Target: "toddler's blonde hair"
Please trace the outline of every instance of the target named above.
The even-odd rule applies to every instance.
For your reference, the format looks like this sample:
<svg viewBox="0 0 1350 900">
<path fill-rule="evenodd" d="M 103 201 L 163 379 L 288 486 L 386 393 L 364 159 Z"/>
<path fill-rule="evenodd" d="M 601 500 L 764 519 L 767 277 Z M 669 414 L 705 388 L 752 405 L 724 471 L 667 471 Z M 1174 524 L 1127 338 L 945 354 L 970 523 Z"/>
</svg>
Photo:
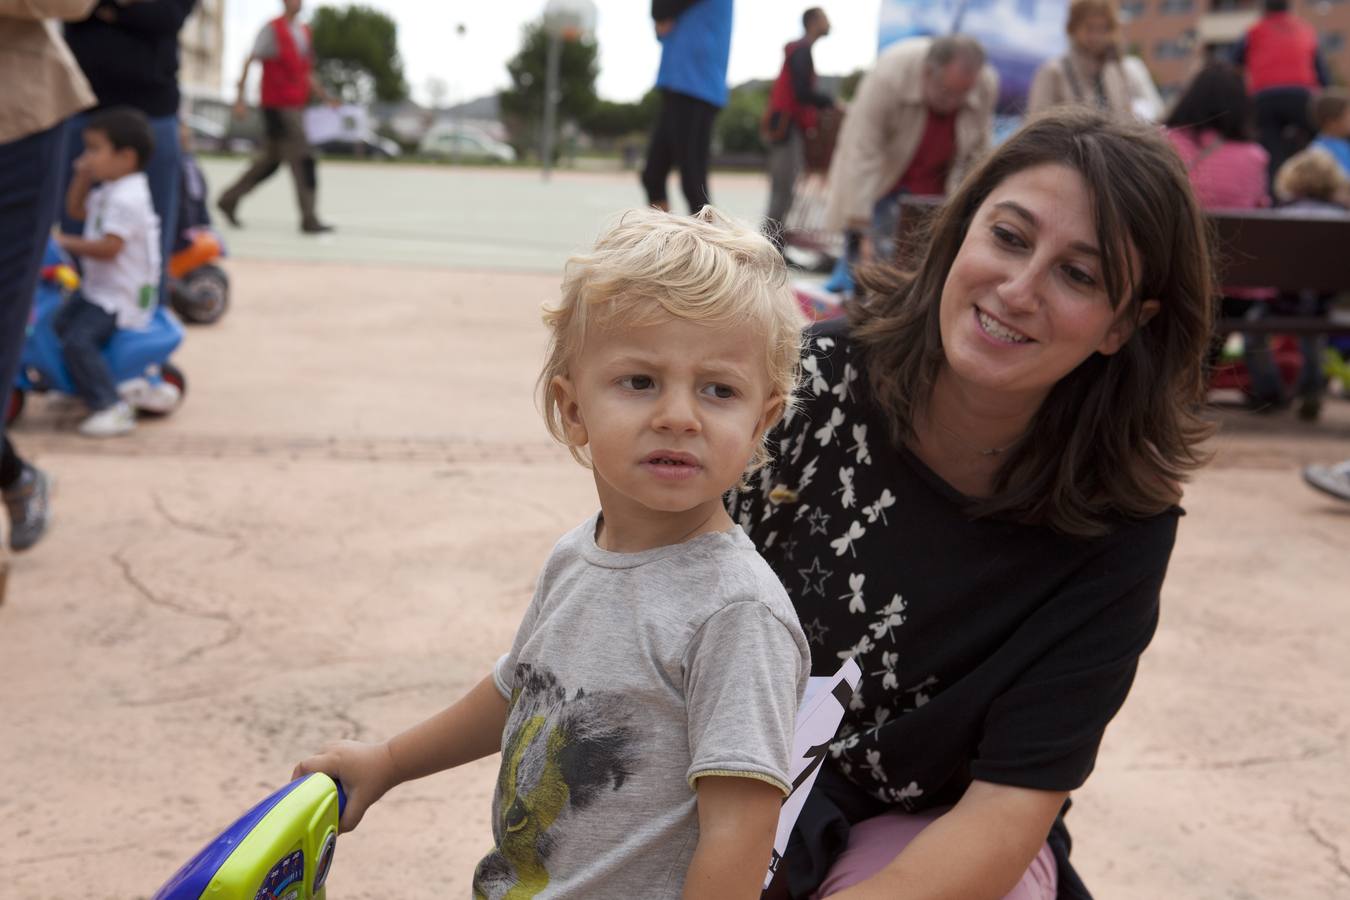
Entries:
<svg viewBox="0 0 1350 900">
<path fill-rule="evenodd" d="M 747 328 L 763 341 L 765 371 L 769 379 L 771 395 L 784 400 L 784 412 L 793 405 L 799 374 L 803 317 L 788 283 L 786 265 L 769 241 L 753 229 L 726 216 L 710 205 L 693 216 L 680 216 L 650 208 L 626 212 L 600 235 L 590 253 L 570 258 L 566 266 L 560 301 L 544 307 L 543 318 L 550 331 L 548 353 L 537 384 L 547 429 L 582 465 L 591 466 L 588 452 L 568 442 L 552 384 L 554 376 L 567 376 L 591 328 L 652 325 L 667 316 L 724 328 Z M 762 441 L 744 474 L 748 474 L 768 463 L 769 451 Z"/>
<path fill-rule="evenodd" d="M 1333 202 L 1338 194 L 1350 186 L 1350 181 L 1330 153 L 1318 147 L 1310 147 L 1289 158 L 1277 171 L 1274 184 L 1275 194 L 1280 200 L 1289 201 L 1304 199 Z"/>
</svg>

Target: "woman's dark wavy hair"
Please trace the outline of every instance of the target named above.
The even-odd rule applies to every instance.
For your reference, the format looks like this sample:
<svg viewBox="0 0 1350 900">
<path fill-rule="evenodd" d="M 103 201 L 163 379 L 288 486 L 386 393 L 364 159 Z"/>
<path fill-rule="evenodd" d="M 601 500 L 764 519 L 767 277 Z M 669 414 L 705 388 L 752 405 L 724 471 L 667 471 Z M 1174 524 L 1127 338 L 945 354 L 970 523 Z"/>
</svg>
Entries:
<svg viewBox="0 0 1350 900">
<path fill-rule="evenodd" d="M 874 397 L 890 418 L 897 443 L 911 439 L 945 359 L 938 319 L 943 285 L 978 209 L 997 186 L 1014 174 L 1042 165 L 1065 165 L 1079 171 L 1090 192 L 1105 285 L 1113 307 L 1138 321 L 1142 299 L 1157 299 L 1162 308 L 1113 355 L 1094 354 L 1055 384 L 1033 419 L 1026 435 L 1008 452 L 996 476 L 993 496 L 972 502 L 971 513 L 1048 526 L 1068 534 L 1091 536 L 1105 533 L 1114 519 L 1154 516 L 1176 504 L 1185 475 L 1205 461 L 1197 446 L 1213 429 L 1199 415 L 1205 395 L 1206 355 L 1213 328 L 1210 233 L 1180 159 L 1155 127 L 1113 121 L 1092 110 L 1071 108 L 1052 111 L 1026 124 L 972 172 L 936 216 L 916 273 L 879 265 L 859 273 L 863 298 L 849 309 L 851 331 L 861 347 Z M 1132 271 L 1130 247 L 1138 251 L 1139 272 Z"/>
<path fill-rule="evenodd" d="M 1228 62 L 1216 60 L 1207 64 L 1196 74 L 1179 99 L 1164 124 L 1169 128 L 1190 128 L 1196 130 L 1213 129 L 1229 141 L 1248 141 L 1252 139 L 1254 109 L 1241 72 Z"/>
</svg>

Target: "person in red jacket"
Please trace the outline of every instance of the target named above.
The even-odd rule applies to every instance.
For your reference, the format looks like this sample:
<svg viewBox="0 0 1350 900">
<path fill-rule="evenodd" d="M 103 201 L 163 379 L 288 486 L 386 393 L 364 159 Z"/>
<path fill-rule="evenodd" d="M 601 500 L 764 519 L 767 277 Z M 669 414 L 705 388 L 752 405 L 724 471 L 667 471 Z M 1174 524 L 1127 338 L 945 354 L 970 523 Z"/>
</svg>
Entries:
<svg viewBox="0 0 1350 900">
<path fill-rule="evenodd" d="M 309 27 L 297 20 L 303 0 L 284 0 L 285 13 L 268 23 L 260 32 L 238 82 L 238 92 L 234 110 L 236 117 L 242 118 L 246 112 L 244 92 L 249 70 L 256 59 L 262 63 L 261 103 L 265 133 L 262 151 L 247 171 L 218 198 L 217 206 L 233 227 L 242 227 L 235 213 L 242 198 L 284 163 L 290 167 L 302 216 L 301 229 L 307 235 L 332 231 L 333 227 L 319 221 L 316 211 L 316 163 L 304 129 L 303 113 L 312 91 L 326 102 L 336 103 L 315 76 L 312 38 Z"/>
<path fill-rule="evenodd" d="M 1246 33 L 1236 48 L 1233 61 L 1245 70 L 1248 91 L 1254 98 L 1259 141 L 1270 155 L 1268 174 L 1270 181 L 1283 162 L 1306 146 L 1314 135 L 1315 129 L 1310 120 L 1309 107 L 1312 93 L 1329 83 L 1327 69 L 1320 53 L 1316 30 L 1304 20 L 1289 12 L 1289 0 L 1265 0 L 1263 15 Z"/>
<path fill-rule="evenodd" d="M 814 133 L 817 126 L 817 110 L 835 105 L 835 100 L 818 90 L 812 54 L 813 43 L 829 34 L 830 22 L 822 8 L 814 7 L 803 13 L 804 37 L 786 44 L 784 63 L 773 86 L 761 126 L 762 137 L 769 151 L 770 199 L 764 227 L 765 234 L 781 251 L 783 243 L 783 223 L 794 202 L 795 183 L 804 165 L 805 137 Z"/>
</svg>

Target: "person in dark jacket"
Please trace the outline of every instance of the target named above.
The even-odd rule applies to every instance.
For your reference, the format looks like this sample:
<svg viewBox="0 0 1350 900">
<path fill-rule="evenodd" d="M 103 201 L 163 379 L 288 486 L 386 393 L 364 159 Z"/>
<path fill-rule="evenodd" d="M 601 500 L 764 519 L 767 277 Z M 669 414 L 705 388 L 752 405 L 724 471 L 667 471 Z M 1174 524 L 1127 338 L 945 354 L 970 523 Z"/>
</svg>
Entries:
<svg viewBox="0 0 1350 900">
<path fill-rule="evenodd" d="M 818 90 L 812 51 L 815 42 L 829 34 L 830 22 L 823 9 L 814 6 L 803 14 L 803 37 L 786 45 L 784 63 L 770 94 L 762 129 L 762 136 L 769 152 L 770 199 L 764 227 L 765 233 L 781 251 L 783 243 L 783 224 L 793 204 L 795 183 L 804 165 L 805 137 L 812 135 L 817 127 L 817 110 L 834 106 L 834 99 Z"/>
<path fill-rule="evenodd" d="M 726 74 L 730 48 L 733 0 L 652 0 L 652 16 L 663 50 L 656 86 L 662 94 L 657 121 L 648 145 L 646 163 L 641 178 L 649 204 L 663 210 L 670 210 L 666 182 L 672 166 L 680 170 L 682 191 L 692 214 L 710 203 L 707 178 L 714 118 L 728 100 Z"/>
<path fill-rule="evenodd" d="M 181 100 L 179 85 L 179 32 L 196 5 L 196 0 L 99 0 L 89 18 L 65 25 L 65 38 L 97 96 L 96 108 L 75 118 L 67 132 L 61 197 L 69 186 L 74 161 L 83 151 L 81 136 L 90 114 L 105 109 L 125 106 L 139 110 L 149 118 L 155 149 L 144 172 L 149 181 L 153 205 L 161 226 L 161 257 L 166 268 L 176 227 L 180 171 L 179 112 Z M 79 235 L 82 225 L 63 214 L 62 231 Z"/>
</svg>

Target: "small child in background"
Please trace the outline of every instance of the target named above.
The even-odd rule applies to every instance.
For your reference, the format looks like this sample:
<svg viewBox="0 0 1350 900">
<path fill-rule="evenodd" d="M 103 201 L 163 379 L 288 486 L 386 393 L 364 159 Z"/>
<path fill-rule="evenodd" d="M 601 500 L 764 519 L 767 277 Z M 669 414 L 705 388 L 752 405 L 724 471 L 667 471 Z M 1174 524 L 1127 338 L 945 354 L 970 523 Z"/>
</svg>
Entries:
<svg viewBox="0 0 1350 900">
<path fill-rule="evenodd" d="M 1320 146 L 1312 146 L 1287 160 L 1277 172 L 1274 185 L 1280 211 L 1305 217 L 1350 218 L 1350 176 L 1343 172 L 1335 159 Z M 1304 421 L 1314 421 L 1320 417 L 1326 379 L 1322 368 L 1328 339 L 1324 335 L 1305 335 L 1298 338 L 1302 362 L 1295 390 L 1299 400 L 1297 415 Z M 1324 316 L 1334 295 L 1310 290 L 1283 293 L 1276 302 L 1277 310 L 1300 316 Z"/>
<path fill-rule="evenodd" d="M 149 324 L 156 306 L 161 275 L 160 228 L 144 170 L 154 149 L 149 122 L 141 112 L 127 108 L 112 108 L 91 115 L 83 131 L 84 151 L 75 163 L 74 175 L 65 200 L 68 215 L 85 223 L 82 237 L 59 234 L 56 241 L 65 250 L 82 260 L 82 287 L 58 310 L 53 323 L 72 382 L 91 413 L 78 428 L 85 436 L 102 437 L 126 434 L 135 428 L 135 412 L 121 396 L 102 351 L 118 329 L 140 329 Z"/>
<path fill-rule="evenodd" d="M 1340 88 L 1330 87 L 1320 92 L 1311 102 L 1311 117 L 1319 132 L 1311 146 L 1325 151 L 1333 158 L 1346 177 L 1350 179 L 1350 92 Z"/>
<path fill-rule="evenodd" d="M 724 494 L 768 459 L 763 437 L 792 401 L 798 370 L 801 319 L 780 256 L 767 239 L 707 207 L 690 218 L 649 209 L 630 213 L 600 237 L 592 253 L 569 261 L 561 303 L 545 312 L 552 343 L 539 383 L 547 426 L 594 475 L 601 510 L 556 543 L 509 652 L 462 700 L 383 744 L 342 741 L 298 765 L 295 776 L 320 770 L 340 780 L 347 793 L 343 830 L 355 828 L 367 808 L 394 785 L 502 752 L 492 814 L 495 848 L 476 866 L 474 897 L 675 898 L 758 899 L 770 860 L 781 801 L 791 790 L 789 760 L 796 715 L 810 669 L 807 642 L 783 586 L 724 508 Z"/>
</svg>

